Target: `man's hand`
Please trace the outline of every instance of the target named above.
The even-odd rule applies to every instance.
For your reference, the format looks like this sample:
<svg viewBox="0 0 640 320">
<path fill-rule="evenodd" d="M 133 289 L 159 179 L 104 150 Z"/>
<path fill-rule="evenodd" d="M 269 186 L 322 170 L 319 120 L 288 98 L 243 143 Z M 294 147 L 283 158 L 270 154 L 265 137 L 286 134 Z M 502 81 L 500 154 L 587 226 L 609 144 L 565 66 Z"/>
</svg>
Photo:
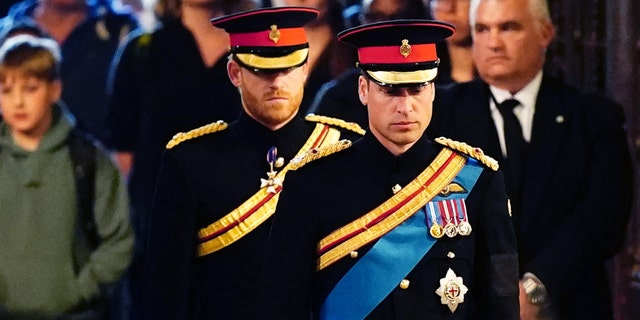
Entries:
<svg viewBox="0 0 640 320">
<path fill-rule="evenodd" d="M 530 302 L 526 293 L 523 286 L 523 282 L 521 280 L 519 283 L 519 291 L 520 313 L 520 320 L 542 320 L 541 313 L 542 309 L 540 305 L 535 305 Z"/>
</svg>

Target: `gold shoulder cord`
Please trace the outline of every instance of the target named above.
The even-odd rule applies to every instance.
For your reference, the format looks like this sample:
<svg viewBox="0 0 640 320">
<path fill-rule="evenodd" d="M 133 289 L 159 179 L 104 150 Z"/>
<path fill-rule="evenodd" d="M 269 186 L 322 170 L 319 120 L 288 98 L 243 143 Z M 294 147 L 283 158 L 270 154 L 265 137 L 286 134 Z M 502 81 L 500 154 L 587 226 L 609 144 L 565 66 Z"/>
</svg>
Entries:
<svg viewBox="0 0 640 320">
<path fill-rule="evenodd" d="M 281 188 L 277 189 L 275 193 L 269 192 L 268 188 L 260 188 L 255 194 L 225 216 L 212 223 L 198 232 L 199 244 L 197 249 L 199 256 L 204 256 L 217 251 L 233 243 L 248 234 L 269 218 L 275 212 Z M 344 149 L 351 145 L 351 141 L 345 140 L 339 141 L 340 130 L 332 128 L 328 124 L 316 123 L 313 131 L 296 155 L 294 159 L 304 159 L 302 163 L 306 163 Z M 276 178 L 284 180 L 286 174 L 293 166 L 293 159 L 277 173 Z M 308 158 L 306 154 L 314 154 Z"/>
<path fill-rule="evenodd" d="M 340 119 L 325 116 L 321 116 L 313 114 L 308 114 L 304 119 L 313 122 L 317 122 L 330 125 L 335 126 L 346 129 L 359 134 L 363 135 L 367 132 L 356 123 L 352 122 L 348 122 Z"/>
<path fill-rule="evenodd" d="M 172 139 L 166 144 L 166 149 L 170 149 L 185 141 L 202 136 L 208 134 L 224 130 L 228 127 L 227 123 L 221 120 L 205 125 L 187 132 L 180 132 L 174 135 Z"/>
<path fill-rule="evenodd" d="M 294 171 L 302 167 L 308 163 L 321 158 L 325 157 L 334 153 L 339 152 L 350 147 L 352 143 L 350 140 L 344 139 L 339 141 L 320 148 L 315 148 L 307 151 L 299 156 L 294 157 L 290 162 L 290 170 Z"/>
<path fill-rule="evenodd" d="M 491 169 L 497 172 L 499 165 L 497 161 L 489 156 L 485 155 L 482 149 L 468 145 L 468 144 L 443 137 L 435 138 L 435 142 L 443 145 L 449 148 L 463 153 L 479 161 Z"/>
</svg>

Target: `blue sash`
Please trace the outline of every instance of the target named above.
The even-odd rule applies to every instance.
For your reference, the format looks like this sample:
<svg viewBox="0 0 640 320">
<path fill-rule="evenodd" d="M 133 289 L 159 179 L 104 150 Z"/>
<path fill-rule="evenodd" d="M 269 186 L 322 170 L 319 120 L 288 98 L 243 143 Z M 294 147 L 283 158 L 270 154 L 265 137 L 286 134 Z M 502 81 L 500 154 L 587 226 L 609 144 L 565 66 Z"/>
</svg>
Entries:
<svg viewBox="0 0 640 320">
<path fill-rule="evenodd" d="M 400 282 L 417 264 L 427 253 L 437 240 L 428 235 L 427 219 L 425 208 L 421 208 L 411 217 L 379 239 L 375 244 L 344 276 L 336 285 L 327 297 L 320 310 L 320 320 L 362 320 L 383 300 L 387 297 Z M 474 158 L 469 158 L 464 167 L 452 182 L 456 182 L 465 188 L 465 192 L 448 195 L 446 199 L 465 199 L 474 186 L 483 169 Z M 442 196 L 436 196 L 432 201 L 444 200 Z"/>
</svg>

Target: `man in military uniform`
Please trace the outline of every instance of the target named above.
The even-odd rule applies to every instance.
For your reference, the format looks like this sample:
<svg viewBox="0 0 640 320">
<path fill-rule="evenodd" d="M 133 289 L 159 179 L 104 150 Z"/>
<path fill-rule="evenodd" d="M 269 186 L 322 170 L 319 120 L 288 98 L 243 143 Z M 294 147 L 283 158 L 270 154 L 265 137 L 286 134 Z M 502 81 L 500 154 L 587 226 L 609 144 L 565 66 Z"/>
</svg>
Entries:
<svg viewBox="0 0 640 320">
<path fill-rule="evenodd" d="M 317 10 L 303 7 L 281 7 L 248 11 L 213 19 L 212 24 L 230 33 L 231 55 L 227 68 L 230 79 L 240 92 L 244 111 L 238 120 L 230 124 L 217 122 L 177 135 L 168 143 L 158 181 L 150 224 L 144 279 L 144 319 L 255 319 L 256 292 L 271 222 L 285 175 L 290 169 L 289 161 L 298 154 L 336 142 L 343 138 L 359 137 L 365 132 L 357 126 L 335 119 L 307 115 L 307 120 L 297 117 L 307 71 L 308 43 L 302 26 L 317 16 Z"/>
<path fill-rule="evenodd" d="M 480 149 L 444 138 L 429 141 L 423 133 L 430 122 L 438 60 L 434 44 L 451 35 L 455 31 L 451 25 L 430 20 L 396 20 L 365 25 L 340 32 L 338 39 L 356 45 L 362 74 L 358 81 L 358 94 L 369 113 L 369 133 L 345 150 L 326 159 L 316 159 L 332 152 L 334 148 L 322 149 L 295 161 L 295 167 L 304 167 L 288 174 L 278 213 L 274 218 L 260 293 L 263 300 L 259 314 L 263 319 L 304 319 L 311 312 L 319 319 L 518 319 L 518 275 L 516 241 L 510 220 L 502 174 L 494 160 L 484 155 Z"/>
</svg>

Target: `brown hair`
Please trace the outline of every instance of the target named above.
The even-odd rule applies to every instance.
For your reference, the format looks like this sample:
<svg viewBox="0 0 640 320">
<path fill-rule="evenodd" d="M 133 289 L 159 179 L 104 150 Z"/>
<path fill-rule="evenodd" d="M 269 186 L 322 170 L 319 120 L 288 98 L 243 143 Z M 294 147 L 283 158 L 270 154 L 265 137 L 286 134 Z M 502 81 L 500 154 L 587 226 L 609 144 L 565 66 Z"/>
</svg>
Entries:
<svg viewBox="0 0 640 320">
<path fill-rule="evenodd" d="M 60 75 L 60 68 L 61 56 L 59 47 L 54 40 L 46 38 L 40 38 L 32 35 L 24 34 L 9 37 L 0 48 L 0 81 L 4 81 L 8 71 L 18 71 L 45 81 L 53 81 L 59 79 Z"/>
</svg>

